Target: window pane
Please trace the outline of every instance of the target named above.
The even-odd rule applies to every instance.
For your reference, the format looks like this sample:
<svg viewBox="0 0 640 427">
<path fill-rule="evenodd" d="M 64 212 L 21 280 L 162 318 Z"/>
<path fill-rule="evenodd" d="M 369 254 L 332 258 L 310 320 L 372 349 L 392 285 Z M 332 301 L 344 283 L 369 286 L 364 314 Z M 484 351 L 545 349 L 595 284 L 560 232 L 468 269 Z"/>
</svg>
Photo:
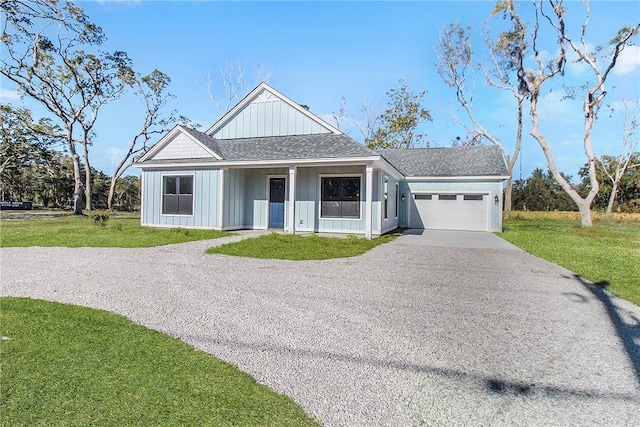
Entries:
<svg viewBox="0 0 640 427">
<path fill-rule="evenodd" d="M 163 195 L 163 199 L 162 214 L 178 214 L 178 195 Z"/>
<path fill-rule="evenodd" d="M 342 201 L 341 217 L 346 218 L 360 218 L 360 201 Z"/>
<path fill-rule="evenodd" d="M 340 218 L 340 208 L 341 202 L 335 201 L 321 201 L 321 217 L 328 218 Z"/>
<path fill-rule="evenodd" d="M 322 178 L 322 193 L 321 197 L 323 201 L 326 200 L 337 200 L 339 195 L 339 190 L 340 178 Z"/>
<path fill-rule="evenodd" d="M 178 214 L 189 215 L 193 214 L 192 213 L 193 199 L 193 195 L 179 195 L 178 198 Z"/>
<path fill-rule="evenodd" d="M 180 194 L 193 194 L 193 177 L 191 176 L 181 176 L 183 177 L 179 177 L 180 182 L 179 183 L 179 190 Z"/>
<path fill-rule="evenodd" d="M 430 194 L 416 194 L 415 197 L 416 200 L 432 200 L 432 195 Z"/>
<path fill-rule="evenodd" d="M 457 196 L 455 195 L 439 195 L 438 198 L 440 200 L 456 200 L 457 198 Z"/>
<path fill-rule="evenodd" d="M 175 177 L 166 176 L 164 177 L 163 194 L 177 194 L 177 177 Z"/>
<path fill-rule="evenodd" d="M 483 195 L 479 194 L 477 195 L 464 195 L 464 200 L 475 201 L 479 201 L 483 200 Z"/>
<path fill-rule="evenodd" d="M 360 194 L 360 177 L 351 177 L 349 178 L 342 178 L 342 200 L 359 200 Z"/>
</svg>

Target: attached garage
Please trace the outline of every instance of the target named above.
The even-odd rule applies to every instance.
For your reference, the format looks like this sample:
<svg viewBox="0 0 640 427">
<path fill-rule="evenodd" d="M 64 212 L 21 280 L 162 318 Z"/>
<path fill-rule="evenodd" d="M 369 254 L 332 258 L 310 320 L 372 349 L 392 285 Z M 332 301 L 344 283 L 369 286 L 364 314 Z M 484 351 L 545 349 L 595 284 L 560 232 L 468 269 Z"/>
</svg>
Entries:
<svg viewBox="0 0 640 427">
<path fill-rule="evenodd" d="M 399 223 L 402 228 L 483 231 L 502 231 L 502 200 L 503 182 L 508 177 L 502 154 L 497 146 L 473 146 L 471 147 L 458 147 L 392 150 L 385 150 L 382 155 L 406 177 L 400 184 L 401 200 Z"/>
<path fill-rule="evenodd" d="M 468 194 L 432 193 L 413 193 L 412 209 L 409 214 L 409 228 L 426 229 L 456 230 L 485 231 L 490 231 L 490 217 L 489 194 L 482 194 L 472 193 Z"/>
</svg>

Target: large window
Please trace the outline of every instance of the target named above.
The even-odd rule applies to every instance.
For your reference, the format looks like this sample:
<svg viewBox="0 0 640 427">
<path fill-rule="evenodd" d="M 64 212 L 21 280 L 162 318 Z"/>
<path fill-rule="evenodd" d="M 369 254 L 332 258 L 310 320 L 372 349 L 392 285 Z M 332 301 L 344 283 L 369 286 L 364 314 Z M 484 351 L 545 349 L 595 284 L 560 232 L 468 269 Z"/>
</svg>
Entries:
<svg viewBox="0 0 640 427">
<path fill-rule="evenodd" d="M 360 213 L 361 177 L 321 177 L 321 218 L 360 218 Z"/>
<path fill-rule="evenodd" d="M 384 189 L 383 187 L 384 195 L 383 193 L 384 201 L 384 220 L 388 219 L 389 200 L 389 180 L 385 175 L 384 182 Z"/>
<path fill-rule="evenodd" d="M 180 175 L 178 176 L 163 176 L 163 189 L 162 214 L 193 215 L 193 175 Z"/>
</svg>

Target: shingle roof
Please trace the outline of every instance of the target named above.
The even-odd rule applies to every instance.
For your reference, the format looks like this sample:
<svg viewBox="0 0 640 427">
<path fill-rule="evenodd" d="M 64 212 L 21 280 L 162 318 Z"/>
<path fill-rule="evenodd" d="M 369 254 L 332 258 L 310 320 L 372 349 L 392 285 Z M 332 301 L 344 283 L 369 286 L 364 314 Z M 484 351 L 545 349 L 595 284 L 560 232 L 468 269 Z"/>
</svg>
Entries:
<svg viewBox="0 0 640 427">
<path fill-rule="evenodd" d="M 507 172 L 502 154 L 498 146 L 492 145 L 490 146 L 472 146 L 436 148 L 398 149 L 381 150 L 380 154 L 391 164 L 407 177 L 418 176 L 506 176 Z"/>
<path fill-rule="evenodd" d="M 230 161 L 246 161 L 333 158 L 375 156 L 377 154 L 346 135 L 328 133 L 322 134 L 286 136 L 277 136 L 253 138 L 229 139 L 217 139 L 196 130 L 185 128 L 190 134 L 224 159 Z"/>
</svg>

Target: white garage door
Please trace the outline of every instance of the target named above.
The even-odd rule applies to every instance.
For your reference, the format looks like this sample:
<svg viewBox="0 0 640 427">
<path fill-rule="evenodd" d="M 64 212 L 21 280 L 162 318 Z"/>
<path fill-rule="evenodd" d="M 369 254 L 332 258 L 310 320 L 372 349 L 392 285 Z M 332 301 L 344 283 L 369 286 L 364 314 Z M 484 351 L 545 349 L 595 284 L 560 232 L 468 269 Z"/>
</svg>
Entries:
<svg viewBox="0 0 640 427">
<path fill-rule="evenodd" d="M 409 224 L 411 228 L 455 230 L 489 231 L 489 194 L 413 194 Z"/>
</svg>

